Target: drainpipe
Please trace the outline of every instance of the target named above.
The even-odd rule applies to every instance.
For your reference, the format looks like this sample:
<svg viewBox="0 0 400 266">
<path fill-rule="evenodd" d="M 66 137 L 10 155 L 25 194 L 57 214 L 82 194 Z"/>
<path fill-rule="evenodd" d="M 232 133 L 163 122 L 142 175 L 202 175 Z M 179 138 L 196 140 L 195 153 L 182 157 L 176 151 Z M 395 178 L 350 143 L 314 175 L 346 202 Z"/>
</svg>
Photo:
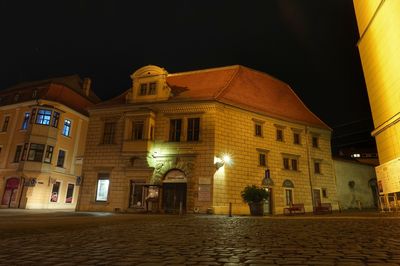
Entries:
<svg viewBox="0 0 400 266">
<path fill-rule="evenodd" d="M 310 155 L 309 142 L 308 128 L 306 125 L 305 128 L 306 142 L 307 160 L 308 172 L 309 176 L 309 180 L 311 191 L 312 206 L 314 206 L 314 200 L 313 187 L 311 171 L 311 165 L 310 167 L 311 161 Z"/>
</svg>

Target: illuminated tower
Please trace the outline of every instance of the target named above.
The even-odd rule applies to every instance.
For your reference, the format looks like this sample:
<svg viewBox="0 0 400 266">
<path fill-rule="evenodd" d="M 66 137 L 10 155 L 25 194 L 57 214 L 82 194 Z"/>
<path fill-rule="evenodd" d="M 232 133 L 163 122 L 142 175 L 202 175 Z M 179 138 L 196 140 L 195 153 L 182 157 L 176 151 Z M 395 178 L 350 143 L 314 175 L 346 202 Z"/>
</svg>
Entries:
<svg viewBox="0 0 400 266">
<path fill-rule="evenodd" d="M 400 1 L 396 0 L 353 0 L 360 36 L 358 44 L 370 102 L 374 124 L 375 128 L 372 133 L 376 140 L 381 167 L 383 165 L 391 167 L 400 165 L 400 71 Z M 386 184 L 384 183 L 381 192 L 385 194 L 400 191 L 400 185 L 392 186 L 387 183 L 393 184 L 398 183 L 398 177 L 391 175 L 389 170 L 385 174 Z M 378 166 L 377 170 L 378 176 L 378 180 L 380 179 Z"/>
</svg>

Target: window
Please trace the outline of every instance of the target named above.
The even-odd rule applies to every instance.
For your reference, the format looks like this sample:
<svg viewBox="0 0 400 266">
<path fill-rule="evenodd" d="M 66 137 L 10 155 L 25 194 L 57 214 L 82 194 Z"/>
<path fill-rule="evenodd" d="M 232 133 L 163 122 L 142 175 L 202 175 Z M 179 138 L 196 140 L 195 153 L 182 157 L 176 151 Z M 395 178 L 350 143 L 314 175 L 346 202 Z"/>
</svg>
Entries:
<svg viewBox="0 0 400 266">
<path fill-rule="evenodd" d="M 266 166 L 266 154 L 264 153 L 259 153 L 259 166 Z"/>
<path fill-rule="evenodd" d="M 20 96 L 20 94 L 18 93 L 14 96 L 14 100 L 15 102 L 19 100 Z"/>
<path fill-rule="evenodd" d="M 103 142 L 103 144 L 112 144 L 114 143 L 114 139 L 115 129 L 116 123 L 112 122 L 106 122 L 104 125 Z"/>
<path fill-rule="evenodd" d="M 60 118 L 60 114 L 59 112 L 55 112 L 54 110 L 53 115 L 53 119 L 51 125 L 53 127 L 58 128 L 59 118 Z"/>
<path fill-rule="evenodd" d="M 20 160 L 22 149 L 23 146 L 21 145 L 17 145 L 16 148 L 15 156 L 14 157 L 14 161 L 12 162 L 19 162 Z"/>
<path fill-rule="evenodd" d="M 149 89 L 148 94 L 151 95 L 155 95 L 156 93 L 156 87 L 157 83 L 156 82 L 153 82 L 149 83 Z"/>
<path fill-rule="evenodd" d="M 51 195 L 50 202 L 58 202 L 58 199 L 60 187 L 61 183 L 57 181 L 53 184 L 52 191 Z"/>
<path fill-rule="evenodd" d="M 32 161 L 41 162 L 43 157 L 45 145 L 43 144 L 39 144 L 31 143 L 30 146 L 29 153 L 28 151 L 28 156 L 27 160 L 30 161 Z"/>
<path fill-rule="evenodd" d="M 200 118 L 189 118 L 188 120 L 187 137 L 187 141 L 199 141 L 200 122 Z"/>
<path fill-rule="evenodd" d="M 293 171 L 297 171 L 298 169 L 298 160 L 296 159 L 291 159 L 291 163 L 292 169 Z"/>
<path fill-rule="evenodd" d="M 314 173 L 316 174 L 320 174 L 321 173 L 320 168 L 320 162 L 314 162 Z"/>
<path fill-rule="evenodd" d="M 54 148 L 53 146 L 48 145 L 46 149 L 44 160 L 45 163 L 51 163 L 52 158 L 53 154 Z"/>
<path fill-rule="evenodd" d="M 276 140 L 279 141 L 283 141 L 283 130 L 281 129 L 277 129 L 276 132 Z"/>
<path fill-rule="evenodd" d="M 296 158 L 284 157 L 283 160 L 283 166 L 285 170 L 289 170 L 298 171 L 298 159 Z"/>
<path fill-rule="evenodd" d="M 145 201 L 144 184 L 131 182 L 131 190 L 132 190 L 131 194 L 130 203 L 130 207 L 139 208 L 143 208 L 145 205 Z"/>
<path fill-rule="evenodd" d="M 284 169 L 289 170 L 290 169 L 289 160 L 288 158 L 283 158 L 283 163 Z"/>
<path fill-rule="evenodd" d="M 99 174 L 97 183 L 96 200 L 97 201 L 107 201 L 108 197 L 109 185 L 109 175 L 107 174 Z"/>
<path fill-rule="evenodd" d="M 64 123 L 63 132 L 62 130 L 62 135 L 67 136 L 67 137 L 70 136 L 71 132 L 71 121 L 67 119 L 65 119 Z"/>
<path fill-rule="evenodd" d="M 8 128 L 10 118 L 9 116 L 5 116 L 2 128 L 2 132 L 6 132 Z"/>
<path fill-rule="evenodd" d="M 21 128 L 22 130 L 26 130 L 28 127 L 30 115 L 29 111 L 28 113 L 27 111 L 24 115 L 23 123 L 22 124 Z"/>
<path fill-rule="evenodd" d="M 285 202 L 286 206 L 291 206 L 291 205 L 293 202 L 293 190 L 288 188 L 285 188 Z"/>
<path fill-rule="evenodd" d="M 182 119 L 171 119 L 170 122 L 170 131 L 169 140 L 172 141 L 180 141 L 181 131 Z"/>
<path fill-rule="evenodd" d="M 23 161 L 25 160 L 27 152 L 28 147 L 28 143 L 25 143 L 23 148 L 22 155 L 20 160 Z"/>
<path fill-rule="evenodd" d="M 323 198 L 327 198 L 328 197 L 327 190 L 326 188 L 322 188 L 322 194 Z"/>
<path fill-rule="evenodd" d="M 147 84 L 145 83 L 141 84 L 140 85 L 140 89 L 139 94 L 142 95 L 142 96 L 147 94 Z"/>
<path fill-rule="evenodd" d="M 67 189 L 65 203 L 72 203 L 74 190 L 74 184 L 68 184 Z"/>
<path fill-rule="evenodd" d="M 314 136 L 312 138 L 312 147 L 317 148 L 319 147 L 319 144 L 318 137 Z"/>
<path fill-rule="evenodd" d="M 57 162 L 56 166 L 59 167 L 64 167 L 64 164 L 66 152 L 65 151 L 60 149 L 58 155 Z"/>
<path fill-rule="evenodd" d="M 36 121 L 37 124 L 48 125 L 50 125 L 51 115 L 52 114 L 51 110 L 41 109 L 39 109 L 37 114 Z"/>
<path fill-rule="evenodd" d="M 144 125 L 144 121 L 134 121 L 133 124 L 132 129 L 133 127 L 132 138 L 134 140 L 142 140 L 143 138 Z"/>
<path fill-rule="evenodd" d="M 294 133 L 293 136 L 293 143 L 296 144 L 301 144 L 300 139 L 300 134 L 298 133 Z"/>
<path fill-rule="evenodd" d="M 263 137 L 262 136 L 262 125 L 257 123 L 255 125 L 255 136 Z"/>
</svg>

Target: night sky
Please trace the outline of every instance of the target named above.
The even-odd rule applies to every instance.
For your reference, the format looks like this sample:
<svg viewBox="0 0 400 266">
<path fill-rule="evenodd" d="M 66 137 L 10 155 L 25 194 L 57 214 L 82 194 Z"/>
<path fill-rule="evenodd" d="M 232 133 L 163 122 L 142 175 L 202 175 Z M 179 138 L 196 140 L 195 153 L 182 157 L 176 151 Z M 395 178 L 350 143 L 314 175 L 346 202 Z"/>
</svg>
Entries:
<svg viewBox="0 0 400 266">
<path fill-rule="evenodd" d="M 352 0 L 274 0 L 252 1 L 117 1 L 113 0 L 73 1 L 34 1 L 0 0 L 0 72 L 0 90 L 23 81 L 37 80 L 73 74 L 92 78 L 94 90 L 99 97 L 106 99 L 118 95 L 131 86 L 130 74 L 144 65 L 153 64 L 163 67 L 170 73 L 230 65 L 239 64 L 271 74 L 289 84 L 309 108 L 330 126 L 339 132 L 343 131 L 342 125 L 357 121 L 363 132 L 353 139 L 343 142 L 353 143 L 368 140 L 372 125 L 366 89 L 357 47 L 358 33 Z"/>
</svg>

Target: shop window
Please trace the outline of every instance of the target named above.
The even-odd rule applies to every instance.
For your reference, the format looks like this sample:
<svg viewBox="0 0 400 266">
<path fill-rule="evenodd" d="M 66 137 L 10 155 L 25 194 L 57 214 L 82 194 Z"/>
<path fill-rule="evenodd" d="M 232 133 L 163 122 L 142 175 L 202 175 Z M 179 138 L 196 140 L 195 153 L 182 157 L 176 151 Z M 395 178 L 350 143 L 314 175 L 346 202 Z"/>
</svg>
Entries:
<svg viewBox="0 0 400 266">
<path fill-rule="evenodd" d="M 74 188 L 74 184 L 68 184 L 67 189 L 65 203 L 72 203 L 73 199 Z"/>
<path fill-rule="evenodd" d="M 43 158 L 44 150 L 45 146 L 46 145 L 42 144 L 31 143 L 30 146 L 28 154 L 28 158 L 27 159 L 28 161 L 32 161 L 41 162 Z"/>
<path fill-rule="evenodd" d="M 71 133 L 71 121 L 67 119 L 65 119 L 64 123 L 63 132 L 62 130 L 62 135 L 69 137 Z"/>
<path fill-rule="evenodd" d="M 65 157 L 66 157 L 66 153 L 65 151 L 60 149 L 58 155 L 57 162 L 56 166 L 59 167 L 64 167 Z"/>
<path fill-rule="evenodd" d="M 16 148 L 16 150 L 13 162 L 19 162 L 20 160 L 22 150 L 23 146 L 21 145 L 17 145 Z"/>
<path fill-rule="evenodd" d="M 188 121 L 187 136 L 187 140 L 190 141 L 199 141 L 200 125 L 200 118 L 189 118 Z"/>
<path fill-rule="evenodd" d="M 2 132 L 6 132 L 7 131 L 10 119 L 10 116 L 5 116 L 3 123 L 2 130 Z"/>
<path fill-rule="evenodd" d="M 57 181 L 57 182 L 54 183 L 52 189 L 51 195 L 50 202 L 58 202 L 59 192 L 61 183 Z"/>
<path fill-rule="evenodd" d="M 22 124 L 21 128 L 22 130 L 26 130 L 28 127 L 30 117 L 30 113 L 28 112 L 27 111 L 24 115 L 23 123 Z"/>
<path fill-rule="evenodd" d="M 103 140 L 103 144 L 112 144 L 114 143 L 115 131 L 116 123 L 114 122 L 106 122 L 104 125 Z"/>
<path fill-rule="evenodd" d="M 103 202 L 107 201 L 108 197 L 109 187 L 110 182 L 109 181 L 109 174 L 99 174 L 97 184 L 96 197 L 96 201 L 103 201 Z"/>
<path fill-rule="evenodd" d="M 170 128 L 169 141 L 173 141 L 178 142 L 180 141 L 181 133 L 182 119 L 171 119 L 170 122 Z"/>
<path fill-rule="evenodd" d="M 48 145 L 46 149 L 44 160 L 45 163 L 51 163 L 53 154 L 54 148 L 53 146 Z"/>
<path fill-rule="evenodd" d="M 51 125 L 53 127 L 58 128 L 58 125 L 60 117 L 60 113 L 55 111 L 53 113 L 53 119 Z"/>
<path fill-rule="evenodd" d="M 131 192 L 130 207 L 137 208 L 143 208 L 145 205 L 145 201 L 144 184 L 131 182 Z"/>
<path fill-rule="evenodd" d="M 133 121 L 132 130 L 133 128 L 132 136 L 133 140 L 141 140 L 143 139 L 144 127 L 144 121 Z"/>
<path fill-rule="evenodd" d="M 36 122 L 36 124 L 46 125 L 50 125 L 50 123 L 52 112 L 51 110 L 41 109 L 39 109 L 37 113 Z"/>
</svg>

